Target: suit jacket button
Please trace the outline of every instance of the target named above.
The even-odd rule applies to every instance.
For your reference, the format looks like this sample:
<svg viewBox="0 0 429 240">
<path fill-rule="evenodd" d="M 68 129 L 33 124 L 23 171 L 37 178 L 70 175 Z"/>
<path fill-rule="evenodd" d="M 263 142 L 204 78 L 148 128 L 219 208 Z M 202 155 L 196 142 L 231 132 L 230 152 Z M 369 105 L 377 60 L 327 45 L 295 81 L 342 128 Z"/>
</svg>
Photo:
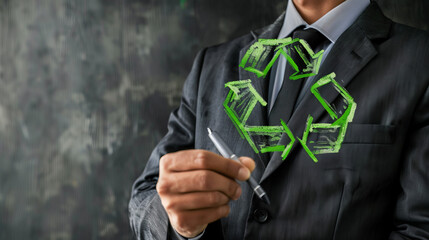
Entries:
<svg viewBox="0 0 429 240">
<path fill-rule="evenodd" d="M 260 223 L 263 223 L 267 221 L 268 217 L 268 212 L 266 210 L 262 209 L 257 209 L 253 212 L 253 216 L 256 221 Z"/>
</svg>

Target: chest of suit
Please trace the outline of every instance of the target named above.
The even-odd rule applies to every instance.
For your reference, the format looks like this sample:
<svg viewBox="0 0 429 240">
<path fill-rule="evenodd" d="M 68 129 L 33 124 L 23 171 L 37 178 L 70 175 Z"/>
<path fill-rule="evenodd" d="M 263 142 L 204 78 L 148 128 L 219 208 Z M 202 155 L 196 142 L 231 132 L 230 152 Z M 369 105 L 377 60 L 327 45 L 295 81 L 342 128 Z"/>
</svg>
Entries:
<svg viewBox="0 0 429 240">
<path fill-rule="evenodd" d="M 319 78 L 335 71 L 337 82 L 344 86 L 356 102 L 357 106 L 353 121 L 349 125 L 340 151 L 336 153 L 317 155 L 318 163 L 314 162 L 302 147 L 296 144 L 286 159 L 282 160 L 279 154 L 255 154 L 253 149 L 242 137 L 225 111 L 223 104 L 228 95 L 228 89 L 224 87 L 229 81 L 251 79 L 252 85 L 263 98 L 267 98 L 267 80 L 246 72 L 238 67 L 243 53 L 239 54 L 252 42 L 248 39 L 220 53 L 215 51 L 207 54 L 207 68 L 202 68 L 198 100 L 196 131 L 196 147 L 216 151 L 206 135 L 206 127 L 214 129 L 228 142 L 237 155 L 249 156 L 255 159 L 257 167 L 253 174 L 256 179 L 260 179 L 263 187 L 274 201 L 271 206 L 267 206 L 254 196 L 246 184 L 242 184 L 243 194 L 240 200 L 232 203 L 232 211 L 229 217 L 222 220 L 223 231 L 230 240 L 242 236 L 251 239 L 264 239 L 264 236 L 275 236 L 296 239 L 343 239 L 347 236 L 354 236 L 358 239 L 363 236 L 387 237 L 389 223 L 379 224 L 384 219 L 389 219 L 394 203 L 395 194 L 402 155 L 407 144 L 407 132 L 412 126 L 413 112 L 424 94 L 426 84 L 425 80 L 424 66 L 416 61 L 405 63 L 403 68 L 398 68 L 399 59 L 409 59 L 418 54 L 417 50 L 392 51 L 401 39 L 383 39 L 379 36 L 367 37 L 358 28 L 352 29 L 342 36 L 343 39 L 332 51 L 320 71 Z M 309 91 L 292 114 L 288 124 L 294 135 L 300 137 L 305 130 L 308 115 L 312 115 L 317 122 L 324 123 L 332 122 L 331 117 Z M 260 104 L 255 106 L 248 123 L 256 126 L 267 124 L 266 109 Z M 323 96 L 334 106 L 340 106 L 343 99 L 333 91 L 322 92 Z M 314 133 L 309 136 L 309 140 L 317 140 L 324 136 Z M 421 69 L 410 74 L 409 69 Z M 289 138 L 281 137 L 286 145 Z M 362 234 L 362 229 L 367 229 L 366 233 Z M 379 227 L 372 230 L 371 225 Z"/>
</svg>

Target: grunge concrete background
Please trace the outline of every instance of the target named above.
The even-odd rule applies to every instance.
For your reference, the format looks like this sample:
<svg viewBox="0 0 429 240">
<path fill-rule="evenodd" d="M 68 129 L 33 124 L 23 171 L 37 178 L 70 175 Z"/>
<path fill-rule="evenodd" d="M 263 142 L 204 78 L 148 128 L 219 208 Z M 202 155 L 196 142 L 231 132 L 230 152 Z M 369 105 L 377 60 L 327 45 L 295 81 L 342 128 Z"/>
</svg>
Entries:
<svg viewBox="0 0 429 240">
<path fill-rule="evenodd" d="M 166 131 L 166 124 L 169 112 L 177 106 L 180 100 L 182 85 L 198 49 L 228 40 L 270 23 L 284 10 L 287 1 L 225 0 L 212 1 L 201 0 L 0 0 L 0 240 L 33 239 L 61 240 L 78 239 L 133 239 L 129 228 L 127 207 L 132 183 L 142 170 L 151 151 Z M 429 29 L 429 0 L 379 0 L 380 4 L 386 14 L 396 20 L 425 30 Z"/>
</svg>

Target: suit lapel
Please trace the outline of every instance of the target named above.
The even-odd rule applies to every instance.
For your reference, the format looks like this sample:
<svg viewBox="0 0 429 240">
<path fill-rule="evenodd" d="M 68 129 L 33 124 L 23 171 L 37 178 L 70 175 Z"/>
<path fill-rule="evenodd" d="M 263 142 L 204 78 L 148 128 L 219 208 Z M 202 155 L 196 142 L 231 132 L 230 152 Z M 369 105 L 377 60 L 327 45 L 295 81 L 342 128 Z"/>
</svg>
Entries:
<svg viewBox="0 0 429 240">
<path fill-rule="evenodd" d="M 238 66 L 245 55 L 248 49 L 256 42 L 260 39 L 272 39 L 277 38 L 283 23 L 285 14 L 284 12 L 273 24 L 263 29 L 260 34 L 256 31 L 251 33 L 255 39 L 240 50 Z M 245 70 L 241 67 L 239 67 L 239 79 L 242 80 L 251 79 L 252 83 L 255 88 L 261 95 L 267 101 L 269 75 L 263 78 L 258 78 L 255 74 Z M 262 66 L 266 65 L 271 59 L 273 56 L 273 52 L 271 51 L 268 57 L 263 61 Z M 264 117 L 266 123 L 266 113 Z M 255 112 L 254 117 L 257 117 Z"/>
<path fill-rule="evenodd" d="M 336 81 L 345 88 L 353 79 L 355 75 L 359 72 L 367 65 L 369 61 L 377 55 L 377 51 L 371 40 L 387 37 L 390 27 L 390 20 L 384 17 L 376 3 L 372 3 L 362 14 L 349 29 L 346 30 L 337 41 L 326 58 L 318 74 L 314 79 L 317 80 L 333 72 L 336 74 Z M 306 125 L 306 121 L 309 114 L 313 115 L 313 122 L 317 122 L 326 112 L 322 106 L 310 91 L 307 91 L 292 115 L 287 125 L 293 133 L 295 137 L 302 138 Z M 298 149 L 303 149 L 297 140 L 291 150 L 288 158 L 283 161 L 281 158 L 281 152 L 275 152 L 272 156 L 268 165 L 262 177 L 262 181 L 265 179 L 283 163 L 292 159 L 290 156 Z M 336 92 L 330 91 L 326 88 L 320 88 L 320 94 L 331 104 L 340 94 Z M 289 137 L 284 133 L 279 144 L 287 145 L 290 141 Z"/>
<path fill-rule="evenodd" d="M 274 23 L 267 27 L 262 29 L 259 34 L 258 31 L 252 33 L 254 40 L 241 49 L 239 55 L 239 60 L 237 66 L 239 69 L 239 79 L 235 80 L 246 80 L 250 79 L 253 86 L 258 93 L 262 96 L 266 102 L 268 98 L 269 74 L 265 77 L 259 77 L 255 74 L 245 70 L 241 67 L 238 67 L 241 61 L 245 55 L 248 49 L 256 42 L 260 39 L 272 39 L 277 38 L 283 23 L 285 14 L 283 13 Z M 254 108 L 247 124 L 254 126 L 266 126 L 268 121 L 267 120 L 267 107 L 264 107 L 259 104 Z M 259 153 L 261 154 L 255 154 L 255 160 L 259 159 L 262 163 L 258 166 L 264 166 L 268 161 L 270 156 L 266 152 L 265 154 Z M 262 63 L 262 66 L 265 66 L 272 59 L 273 55 L 273 51 L 271 51 L 268 56 Z M 262 171 L 264 169 L 259 169 Z"/>
</svg>

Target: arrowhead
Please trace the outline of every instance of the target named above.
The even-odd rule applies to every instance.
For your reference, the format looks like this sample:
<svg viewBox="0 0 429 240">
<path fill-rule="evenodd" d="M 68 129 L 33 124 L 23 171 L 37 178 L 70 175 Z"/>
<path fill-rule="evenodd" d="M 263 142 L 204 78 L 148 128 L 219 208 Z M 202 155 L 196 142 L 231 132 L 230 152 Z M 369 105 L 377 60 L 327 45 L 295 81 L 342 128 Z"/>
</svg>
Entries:
<svg viewBox="0 0 429 240">
<path fill-rule="evenodd" d="M 267 73 L 270 71 L 272 66 L 280 55 L 284 56 L 292 67 L 297 71 L 289 77 L 291 80 L 295 80 L 315 75 L 318 73 L 324 51 L 322 50 L 316 53 L 311 48 L 305 40 L 296 38 L 294 39 L 290 38 L 278 39 L 260 39 L 252 45 L 247 51 L 245 55 L 242 59 L 239 66 L 243 68 L 247 71 L 251 72 L 257 75 L 257 77 L 266 77 Z M 290 51 L 297 51 L 301 58 L 299 63 L 294 62 L 290 56 Z M 274 56 L 270 59 L 268 59 L 269 53 L 274 50 Z M 299 66 L 306 66 L 300 69 Z"/>
<path fill-rule="evenodd" d="M 242 80 L 225 83 L 225 87 L 231 88 L 223 104 L 226 112 L 234 124 L 243 139 L 246 139 L 255 152 L 258 153 L 257 147 L 251 138 L 249 134 L 245 129 L 246 123 L 256 105 L 259 103 L 263 106 L 267 106 L 267 103 L 256 90 L 252 85 L 250 80 Z"/>
<path fill-rule="evenodd" d="M 237 101 L 243 98 L 250 98 L 255 99 L 262 105 L 266 107 L 267 103 L 263 98 L 257 91 L 253 86 L 250 79 L 247 80 L 242 80 L 229 82 L 225 84 L 225 87 L 229 87 L 230 89 L 234 94 L 233 100 Z"/>
<path fill-rule="evenodd" d="M 297 43 L 292 45 L 291 44 L 287 45 L 281 45 L 276 48 L 276 51 L 281 53 L 287 60 L 290 66 L 294 68 L 296 72 L 290 76 L 290 80 L 296 80 L 316 75 L 319 70 L 323 56 L 324 50 L 314 53 L 310 46 L 305 40 L 301 39 L 294 39 L 293 43 Z M 290 56 L 290 51 L 296 51 L 300 57 L 300 59 L 294 61 Z"/>
<path fill-rule="evenodd" d="M 265 77 L 280 54 L 280 52 L 276 52 L 273 58 L 267 59 L 273 49 L 277 48 L 277 46 L 282 45 L 284 46 L 289 45 L 299 40 L 292 40 L 292 38 L 285 38 L 283 39 L 260 39 L 256 42 L 249 48 L 244 56 L 241 60 L 239 67 L 244 68 L 244 70 L 254 73 L 259 77 Z"/>
</svg>

